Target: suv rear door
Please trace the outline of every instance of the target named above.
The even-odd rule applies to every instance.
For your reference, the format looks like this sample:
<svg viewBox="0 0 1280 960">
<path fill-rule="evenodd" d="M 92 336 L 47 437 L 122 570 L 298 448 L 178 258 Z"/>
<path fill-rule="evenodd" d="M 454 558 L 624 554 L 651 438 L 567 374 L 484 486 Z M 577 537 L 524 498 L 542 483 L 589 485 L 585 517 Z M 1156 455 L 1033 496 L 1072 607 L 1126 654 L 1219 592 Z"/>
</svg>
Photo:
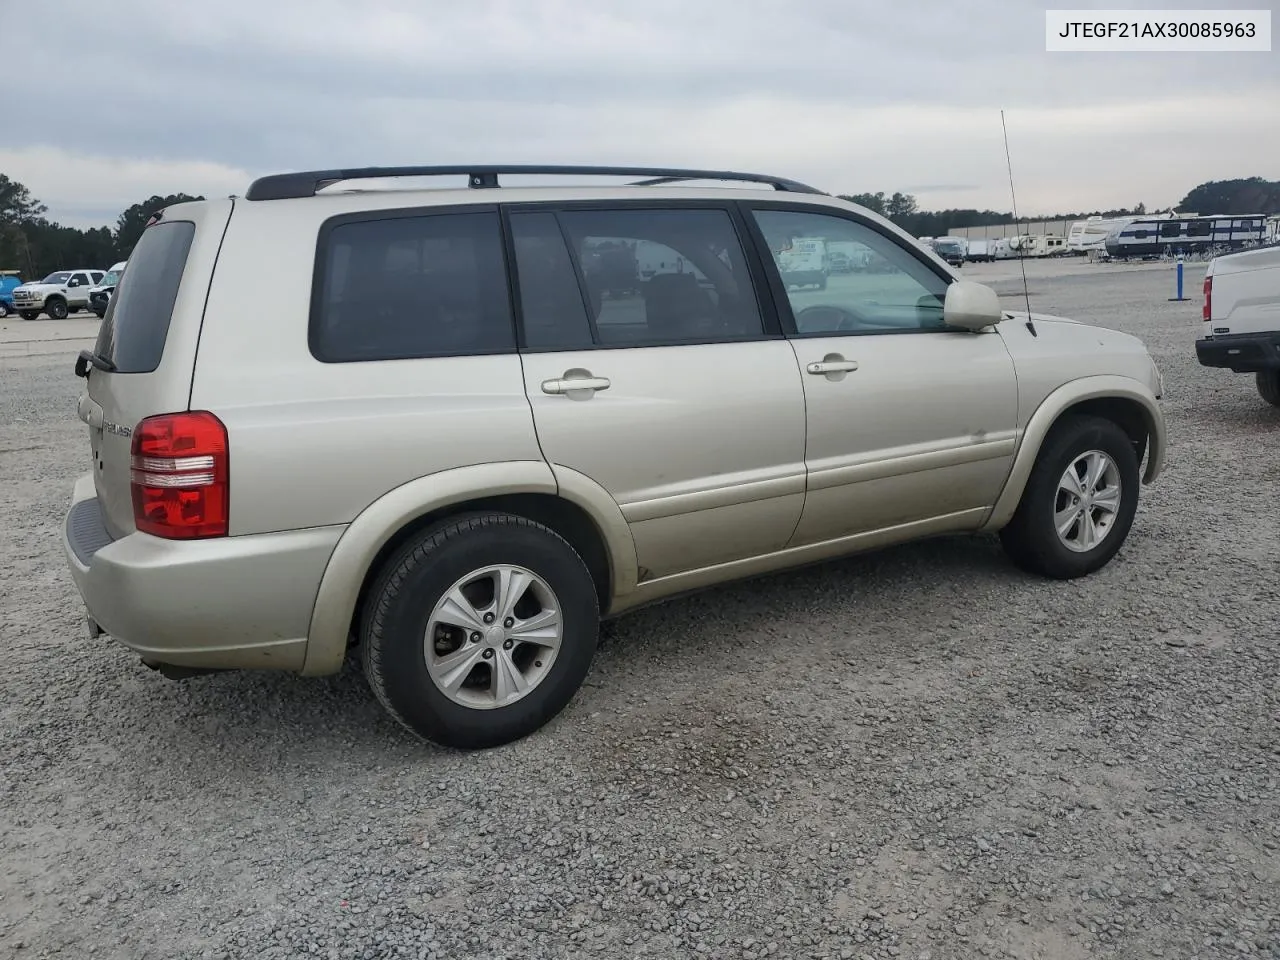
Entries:
<svg viewBox="0 0 1280 960">
<path fill-rule="evenodd" d="M 633 534 L 642 580 L 776 551 L 792 536 L 804 499 L 804 397 L 794 354 L 756 294 L 736 212 L 715 203 L 652 203 L 511 207 L 507 211 L 521 312 L 522 355 L 526 389 L 543 453 L 555 469 L 569 468 L 598 482 L 618 502 Z"/>
<path fill-rule="evenodd" d="M 79 404 L 80 417 L 89 425 L 96 491 L 107 531 L 116 538 L 132 533 L 134 526 L 131 488 L 131 437 L 139 421 L 149 416 L 188 409 L 195 352 L 209 283 L 222 236 L 234 204 L 227 199 L 178 205 L 166 211 L 160 220 L 146 228 L 130 258 L 129 270 L 112 297 L 93 350 L 95 361 L 86 371 L 88 382 Z"/>
</svg>

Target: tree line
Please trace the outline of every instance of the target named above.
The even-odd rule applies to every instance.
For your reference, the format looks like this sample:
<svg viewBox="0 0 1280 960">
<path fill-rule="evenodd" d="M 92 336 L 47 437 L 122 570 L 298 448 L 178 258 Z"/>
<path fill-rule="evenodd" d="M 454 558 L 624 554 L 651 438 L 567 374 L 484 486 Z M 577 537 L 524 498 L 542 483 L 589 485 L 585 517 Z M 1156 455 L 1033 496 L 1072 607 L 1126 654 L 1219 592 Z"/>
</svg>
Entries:
<svg viewBox="0 0 1280 960">
<path fill-rule="evenodd" d="M 913 195 L 897 192 L 887 195 L 882 192 L 842 195 L 842 199 L 856 203 L 883 215 L 914 236 L 944 236 L 950 229 L 1011 223 L 1014 219 L 1012 212 L 974 209 L 948 209 L 937 211 L 920 211 Z M 1176 205 L 1169 209 L 1175 212 L 1205 215 L 1280 214 L 1280 181 L 1268 181 L 1259 177 L 1247 178 L 1205 182 L 1195 187 Z M 1129 208 L 1070 212 L 1019 218 L 1023 220 L 1077 220 L 1096 215 L 1104 218 L 1146 215 L 1148 211 L 1144 202 Z M 1158 210 L 1153 213 L 1163 213 L 1169 210 Z"/>
<path fill-rule="evenodd" d="M 205 198 L 181 193 L 168 196 L 155 195 L 124 210 L 118 217 L 114 227 L 105 226 L 86 229 L 64 226 L 46 218 L 47 207 L 35 198 L 26 186 L 0 173 L 0 270 L 16 270 L 27 280 L 38 279 L 60 269 L 83 268 L 105 269 L 113 263 L 127 259 L 152 214 L 171 204 Z"/>
<path fill-rule="evenodd" d="M 47 207 L 36 199 L 25 186 L 0 173 L 0 270 L 18 270 L 25 279 L 37 279 L 59 269 L 106 266 L 127 259 L 151 215 L 165 206 L 204 197 L 184 194 L 153 196 L 122 211 L 113 227 L 73 228 L 46 219 Z M 1010 212 L 970 209 L 920 210 L 915 196 L 900 192 L 882 192 L 840 195 L 888 218 L 914 236 L 941 236 L 956 228 L 1008 223 L 1014 219 Z M 1280 214 L 1280 182 L 1253 177 L 1203 183 L 1193 188 L 1173 210 L 1203 214 Z M 1140 202 L 1131 208 L 1072 212 L 1024 219 L 1047 220 L 1073 220 L 1095 215 L 1110 217 L 1147 214 L 1146 205 Z"/>
</svg>

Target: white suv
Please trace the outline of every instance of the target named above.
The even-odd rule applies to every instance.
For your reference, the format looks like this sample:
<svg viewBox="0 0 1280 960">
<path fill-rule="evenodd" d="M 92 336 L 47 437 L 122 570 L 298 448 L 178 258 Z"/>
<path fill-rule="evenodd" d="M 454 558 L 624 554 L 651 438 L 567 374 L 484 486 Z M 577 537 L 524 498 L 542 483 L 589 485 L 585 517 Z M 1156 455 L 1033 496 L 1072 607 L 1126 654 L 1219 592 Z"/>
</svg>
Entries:
<svg viewBox="0 0 1280 960">
<path fill-rule="evenodd" d="M 258 179 L 243 197 L 173 205 L 143 233 L 103 321 L 98 344 L 76 363 L 87 384 L 78 409 L 89 428 L 92 468 L 75 486 L 64 545 L 95 636 L 104 631 L 165 673 L 262 666 L 313 675 L 335 673 L 356 646 L 374 692 L 394 716 L 421 736 L 467 749 L 501 744 L 535 731 L 570 701 L 592 663 L 601 618 L 708 585 L 944 533 L 998 531 L 1015 562 L 1048 578 L 1078 577 L 1099 569 L 1120 549 L 1135 515 L 1140 485 L 1159 475 L 1166 447 L 1159 372 L 1139 340 L 1066 320 L 1003 314 L 991 289 L 967 281 L 883 217 L 791 181 L 739 173 L 638 168 L 427 167 L 294 173 Z M 779 267 L 799 240 L 849 251 L 851 267 L 817 288 L 791 289 Z M 499 187 L 500 174 L 643 177 L 617 186 Z M 375 178 L 465 175 L 467 185 L 437 189 L 358 189 Z"/>
</svg>

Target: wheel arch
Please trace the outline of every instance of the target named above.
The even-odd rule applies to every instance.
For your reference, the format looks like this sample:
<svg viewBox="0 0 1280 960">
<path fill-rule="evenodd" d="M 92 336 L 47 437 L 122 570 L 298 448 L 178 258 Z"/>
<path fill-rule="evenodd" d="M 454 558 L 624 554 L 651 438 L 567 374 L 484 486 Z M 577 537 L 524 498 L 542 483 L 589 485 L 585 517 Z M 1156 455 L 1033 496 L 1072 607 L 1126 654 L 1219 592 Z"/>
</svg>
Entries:
<svg viewBox="0 0 1280 960">
<path fill-rule="evenodd" d="M 449 517 L 478 512 L 508 512 L 544 524 L 568 541 L 585 561 L 595 583 L 601 611 L 609 609 L 615 596 L 634 590 L 638 574 L 629 528 L 616 502 L 599 486 L 582 475 L 538 460 L 462 467 L 419 478 L 397 487 L 369 505 L 348 525 L 329 560 L 319 586 L 310 625 L 302 675 L 323 675 L 340 670 L 366 597 L 382 565 L 415 534 Z"/>
<path fill-rule="evenodd" d="M 1012 468 L 1001 493 L 982 528 L 995 531 L 1008 523 L 1016 511 L 1032 469 L 1047 437 L 1064 416 L 1085 414 L 1103 417 L 1119 425 L 1134 443 L 1140 464 L 1144 453 L 1148 457 L 1142 483 L 1150 485 L 1162 472 L 1167 445 L 1165 420 L 1157 399 L 1150 389 L 1140 381 L 1120 376 L 1099 376 L 1080 379 L 1061 386 L 1046 397 L 1032 415 L 1022 433 Z"/>
</svg>

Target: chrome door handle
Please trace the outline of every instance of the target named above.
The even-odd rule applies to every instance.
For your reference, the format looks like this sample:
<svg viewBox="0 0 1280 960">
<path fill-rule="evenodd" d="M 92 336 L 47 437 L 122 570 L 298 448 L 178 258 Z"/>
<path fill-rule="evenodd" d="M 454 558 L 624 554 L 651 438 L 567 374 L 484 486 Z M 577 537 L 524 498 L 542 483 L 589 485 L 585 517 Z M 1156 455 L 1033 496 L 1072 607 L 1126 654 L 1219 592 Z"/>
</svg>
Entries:
<svg viewBox="0 0 1280 960">
<path fill-rule="evenodd" d="M 809 374 L 818 375 L 851 372 L 858 370 L 858 362 L 851 360 L 840 360 L 836 361 L 825 361 L 808 363 L 806 370 Z"/>
<path fill-rule="evenodd" d="M 541 388 L 544 393 L 551 395 L 570 395 L 580 392 L 594 392 L 608 389 L 612 383 L 609 379 L 601 377 L 575 377 L 571 378 L 560 378 L 546 380 L 541 383 Z"/>
</svg>

